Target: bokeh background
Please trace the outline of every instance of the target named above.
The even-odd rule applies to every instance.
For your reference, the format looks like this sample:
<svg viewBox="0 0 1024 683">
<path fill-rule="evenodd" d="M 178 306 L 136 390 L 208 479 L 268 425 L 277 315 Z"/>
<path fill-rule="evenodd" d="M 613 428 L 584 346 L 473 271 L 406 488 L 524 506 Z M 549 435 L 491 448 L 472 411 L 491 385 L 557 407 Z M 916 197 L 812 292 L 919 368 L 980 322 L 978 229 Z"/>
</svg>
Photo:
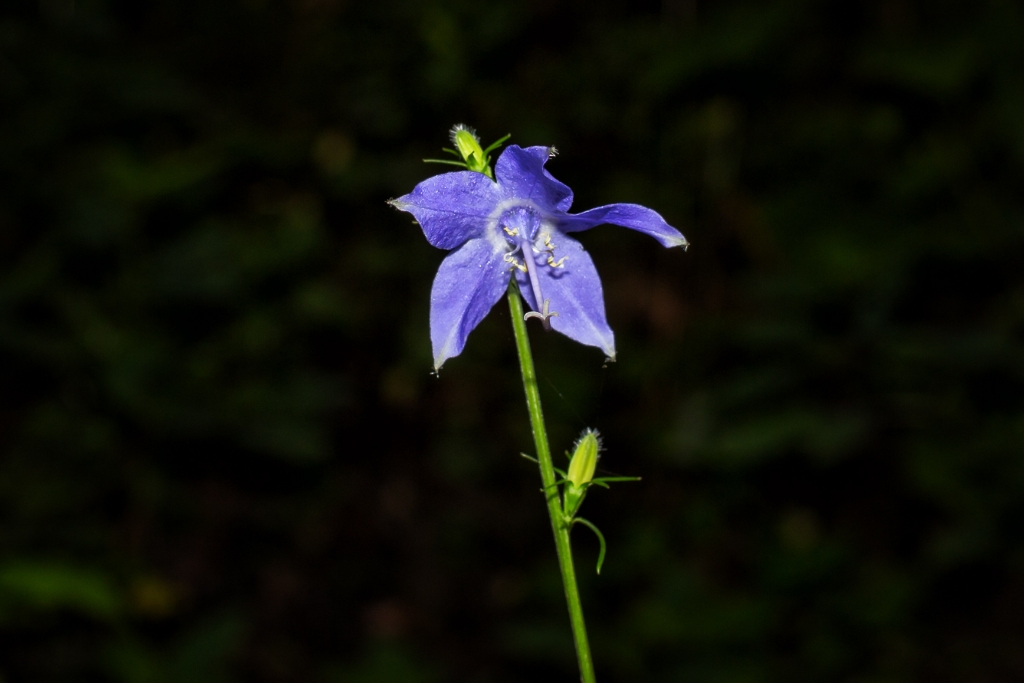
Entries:
<svg viewBox="0 0 1024 683">
<path fill-rule="evenodd" d="M 644 478 L 591 496 L 586 511 L 611 543 L 603 576 L 592 574 L 597 545 L 585 529 L 574 535 L 598 669 L 602 682 L 994 682 L 1024 680 L 1024 9 L 1014 1 L 779 2 L 455 0 L 8 0 L 0 11 L 0 669 L 2 681 L 514 683 L 575 680 L 570 634 L 535 467 L 517 455 L 532 448 L 504 301 L 435 378 L 427 331 L 429 286 L 441 258 L 407 217 L 384 204 L 442 168 L 419 161 L 438 154 L 453 123 L 475 125 L 486 143 L 509 132 L 514 143 L 558 145 L 550 170 L 576 191 L 576 210 L 621 200 L 653 206 L 689 237 L 692 249 L 667 251 L 634 232 L 603 226 L 581 236 L 603 278 L 620 362 L 534 328 L 534 342 L 555 450 L 561 453 L 586 425 L 605 433 L 604 469 Z"/>
</svg>

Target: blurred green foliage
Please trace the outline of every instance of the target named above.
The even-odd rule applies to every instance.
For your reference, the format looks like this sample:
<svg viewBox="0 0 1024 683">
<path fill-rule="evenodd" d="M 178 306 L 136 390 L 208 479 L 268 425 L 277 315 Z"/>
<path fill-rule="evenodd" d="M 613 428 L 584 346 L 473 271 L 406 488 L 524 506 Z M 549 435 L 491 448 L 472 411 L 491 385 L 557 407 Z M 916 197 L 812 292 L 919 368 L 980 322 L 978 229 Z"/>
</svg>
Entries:
<svg viewBox="0 0 1024 683">
<path fill-rule="evenodd" d="M 567 448 L 584 425 L 602 429 L 607 449 L 600 466 L 644 482 L 594 494 L 587 511 L 611 544 L 603 574 L 582 581 L 602 681 L 785 682 L 1010 681 L 1024 678 L 1024 269 L 1024 12 L 1017 2 L 603 2 L 256 0 L 218 1 L 14 0 L 0 10 L 0 671 L 3 681 L 560 681 L 575 676 L 568 627 L 535 470 L 517 455 L 530 444 L 507 317 L 500 305 L 437 379 L 429 375 L 428 290 L 441 255 L 386 201 L 438 170 L 419 161 L 437 154 L 452 123 L 474 124 L 486 141 L 510 132 L 517 144 L 556 144 L 562 153 L 549 168 L 577 192 L 576 209 L 629 200 L 657 208 L 694 243 L 688 254 L 666 251 L 629 231 L 601 228 L 582 236 L 601 272 L 621 358 L 605 368 L 600 355 L 537 329 L 534 341 L 555 449 Z M 577 533 L 579 566 L 592 567 L 597 542 Z"/>
</svg>

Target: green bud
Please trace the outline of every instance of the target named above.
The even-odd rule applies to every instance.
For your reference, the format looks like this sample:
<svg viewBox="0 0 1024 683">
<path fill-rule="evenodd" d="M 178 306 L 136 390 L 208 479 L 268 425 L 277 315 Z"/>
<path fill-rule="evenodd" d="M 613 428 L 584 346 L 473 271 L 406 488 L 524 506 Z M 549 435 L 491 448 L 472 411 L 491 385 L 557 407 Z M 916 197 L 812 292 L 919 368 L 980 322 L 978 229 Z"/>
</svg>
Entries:
<svg viewBox="0 0 1024 683">
<path fill-rule="evenodd" d="M 600 447 L 599 432 L 588 428 L 582 434 L 577 443 L 569 464 L 568 479 L 572 486 L 580 488 L 592 480 L 595 472 Z"/>
<path fill-rule="evenodd" d="M 490 176 L 490 170 L 486 154 L 481 146 L 474 130 L 462 124 L 456 124 L 450 131 L 451 140 L 465 162 L 468 169 L 472 171 L 483 173 Z"/>
</svg>

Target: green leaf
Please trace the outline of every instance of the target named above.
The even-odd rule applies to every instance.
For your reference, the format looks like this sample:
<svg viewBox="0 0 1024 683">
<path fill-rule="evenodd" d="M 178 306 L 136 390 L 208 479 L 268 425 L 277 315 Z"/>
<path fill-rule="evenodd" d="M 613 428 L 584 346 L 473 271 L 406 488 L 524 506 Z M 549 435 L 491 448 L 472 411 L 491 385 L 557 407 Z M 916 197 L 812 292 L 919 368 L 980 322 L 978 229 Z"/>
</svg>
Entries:
<svg viewBox="0 0 1024 683">
<path fill-rule="evenodd" d="M 24 561 L 12 561 L 0 567 L 0 610 L 8 605 L 42 611 L 71 610 L 104 620 L 114 619 L 122 610 L 122 601 L 109 578 L 101 573 L 68 564 Z"/>
<path fill-rule="evenodd" d="M 593 531 L 598 538 L 600 546 L 598 558 L 596 566 L 596 572 L 599 576 L 606 554 L 606 542 L 604 536 L 594 524 L 583 518 L 575 518 L 574 523 L 581 523 Z"/>
</svg>

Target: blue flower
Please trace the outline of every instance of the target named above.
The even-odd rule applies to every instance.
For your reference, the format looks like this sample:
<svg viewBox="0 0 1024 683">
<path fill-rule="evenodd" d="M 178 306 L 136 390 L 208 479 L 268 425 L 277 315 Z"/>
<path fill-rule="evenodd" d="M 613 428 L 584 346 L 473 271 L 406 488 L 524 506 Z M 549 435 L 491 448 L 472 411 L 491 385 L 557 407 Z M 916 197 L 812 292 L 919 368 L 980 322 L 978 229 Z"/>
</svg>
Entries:
<svg viewBox="0 0 1024 683">
<path fill-rule="evenodd" d="M 665 247 L 688 246 L 684 236 L 653 210 L 634 204 L 610 204 L 577 214 L 568 214 L 573 198 L 570 188 L 553 178 L 544 166 L 555 150 L 540 146 L 521 148 L 512 144 L 501 154 L 496 165 L 496 181 L 479 172 L 465 171 L 440 174 L 422 182 L 409 194 L 389 202 L 398 209 L 412 213 L 432 246 L 451 251 L 441 264 L 431 291 L 430 327 L 435 369 L 462 351 L 468 336 L 506 291 L 512 276 L 531 311 L 527 316 L 540 318 L 545 325 L 579 342 L 602 349 L 610 359 L 616 358 L 614 335 L 607 322 L 600 279 L 588 253 L 569 235 L 607 222 L 649 234 Z"/>
</svg>

